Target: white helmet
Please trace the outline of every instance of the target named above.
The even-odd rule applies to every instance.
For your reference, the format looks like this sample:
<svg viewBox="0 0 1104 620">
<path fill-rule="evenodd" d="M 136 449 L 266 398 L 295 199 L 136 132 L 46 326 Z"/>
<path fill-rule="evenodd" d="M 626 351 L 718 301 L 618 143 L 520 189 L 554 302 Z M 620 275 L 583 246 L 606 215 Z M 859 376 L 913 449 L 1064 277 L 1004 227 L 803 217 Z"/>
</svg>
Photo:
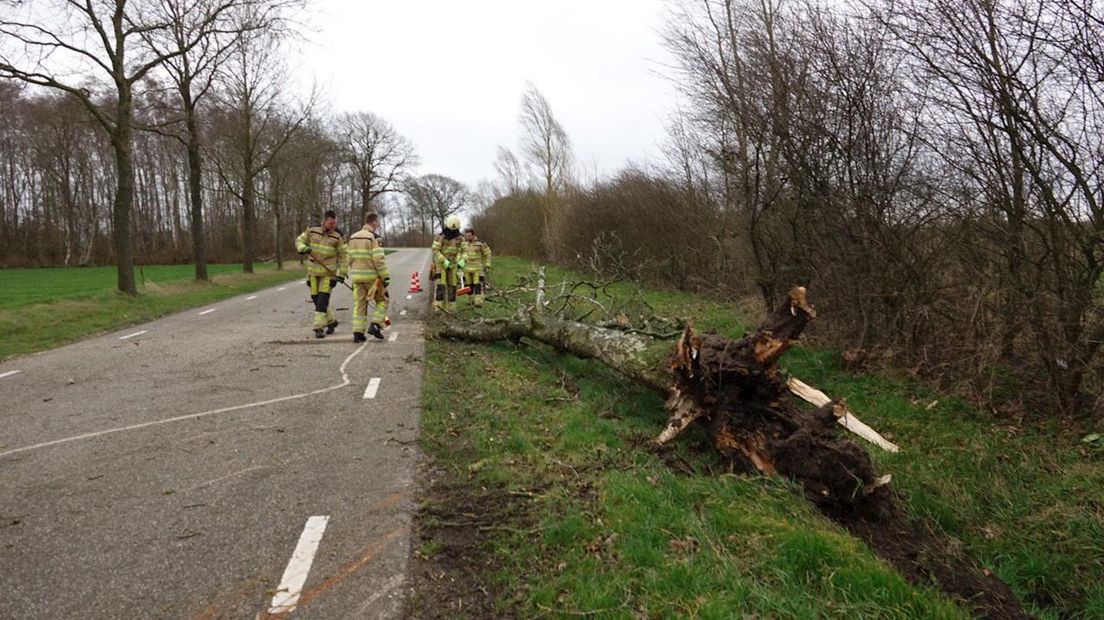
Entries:
<svg viewBox="0 0 1104 620">
<path fill-rule="evenodd" d="M 446 218 L 445 223 L 446 228 L 453 230 L 459 230 L 461 223 L 459 217 L 455 215 L 451 215 Z"/>
</svg>

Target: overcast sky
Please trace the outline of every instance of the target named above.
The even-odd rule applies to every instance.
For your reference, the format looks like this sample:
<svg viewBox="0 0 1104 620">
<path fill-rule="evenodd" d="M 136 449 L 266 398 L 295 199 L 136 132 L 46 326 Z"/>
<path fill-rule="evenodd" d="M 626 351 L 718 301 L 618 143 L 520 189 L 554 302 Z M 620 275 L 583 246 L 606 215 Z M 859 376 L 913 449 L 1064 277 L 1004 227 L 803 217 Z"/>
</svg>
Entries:
<svg viewBox="0 0 1104 620">
<path fill-rule="evenodd" d="M 333 112 L 369 110 L 389 119 L 399 132 L 414 140 L 422 161 L 419 172 L 444 174 L 473 185 L 482 178 L 494 178 L 493 162 L 497 144 L 517 150 L 519 102 L 528 79 L 542 91 L 571 138 L 584 178 L 617 170 L 629 161 L 641 161 L 655 156 L 664 134 L 664 122 L 675 101 L 673 87 L 661 74 L 669 61 L 660 39 L 665 6 L 662 0 L 317 0 L 310 21 L 315 30 L 305 47 L 301 75 L 314 74 Z"/>
</svg>

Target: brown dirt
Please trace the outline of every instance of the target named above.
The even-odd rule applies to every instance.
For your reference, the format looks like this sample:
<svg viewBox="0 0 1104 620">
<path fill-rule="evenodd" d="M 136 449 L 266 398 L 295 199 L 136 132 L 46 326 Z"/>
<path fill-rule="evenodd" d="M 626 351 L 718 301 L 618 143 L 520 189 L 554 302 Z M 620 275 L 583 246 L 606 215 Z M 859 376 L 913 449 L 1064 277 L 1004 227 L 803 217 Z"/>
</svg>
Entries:
<svg viewBox="0 0 1104 620">
<path fill-rule="evenodd" d="M 882 558 L 892 565 L 912 584 L 934 587 L 967 604 L 978 618 L 1012 620 L 1031 618 L 1024 610 L 1009 586 L 987 570 L 981 569 L 952 544 L 946 535 L 933 531 L 926 523 L 910 518 L 895 508 L 879 518 L 873 519 L 855 516 L 839 518 L 829 515 L 856 536 L 863 540 Z"/>
<path fill-rule="evenodd" d="M 508 597 L 497 585 L 486 580 L 485 576 L 498 569 L 498 561 L 488 543 L 488 531 L 498 528 L 518 526 L 528 521 L 517 500 L 498 488 L 485 488 L 455 474 L 430 465 L 423 468 L 418 501 L 420 508 L 415 517 L 410 569 L 411 587 L 405 617 L 419 619 L 468 618 L 516 618 L 516 611 L 501 608 Z"/>
</svg>

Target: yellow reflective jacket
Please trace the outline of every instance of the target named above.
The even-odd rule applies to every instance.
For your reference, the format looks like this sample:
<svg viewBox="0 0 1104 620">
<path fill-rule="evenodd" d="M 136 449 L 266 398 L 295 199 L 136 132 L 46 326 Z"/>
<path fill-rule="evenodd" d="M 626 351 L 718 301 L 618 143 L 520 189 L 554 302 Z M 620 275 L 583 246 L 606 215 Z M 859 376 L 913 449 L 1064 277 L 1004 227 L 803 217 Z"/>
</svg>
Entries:
<svg viewBox="0 0 1104 620">
<path fill-rule="evenodd" d="M 461 255 L 465 262 L 464 271 L 480 271 L 491 266 L 491 250 L 487 244 L 477 239 L 470 242 L 466 241 L 461 244 Z"/>
<path fill-rule="evenodd" d="M 365 226 L 350 236 L 348 243 L 349 273 L 353 282 L 370 282 L 375 280 L 389 277 L 385 259 L 385 253 L 376 235 L 369 227 Z"/>
<path fill-rule="evenodd" d="M 302 252 L 305 248 L 309 247 L 315 260 L 307 259 L 308 273 L 312 276 L 322 276 L 331 275 L 328 271 L 333 271 L 337 275 L 346 275 L 348 270 L 347 248 L 344 237 L 336 231 L 327 232 L 320 226 L 314 226 L 308 228 L 296 238 L 296 250 Z M 321 262 L 324 267 L 314 261 Z"/>
<path fill-rule="evenodd" d="M 461 244 L 463 243 L 463 238 L 460 234 L 450 240 L 439 234 L 436 237 L 432 245 L 432 252 L 435 263 L 442 268 L 446 259 L 450 262 L 450 269 L 453 269 L 455 264 L 460 257 Z"/>
</svg>

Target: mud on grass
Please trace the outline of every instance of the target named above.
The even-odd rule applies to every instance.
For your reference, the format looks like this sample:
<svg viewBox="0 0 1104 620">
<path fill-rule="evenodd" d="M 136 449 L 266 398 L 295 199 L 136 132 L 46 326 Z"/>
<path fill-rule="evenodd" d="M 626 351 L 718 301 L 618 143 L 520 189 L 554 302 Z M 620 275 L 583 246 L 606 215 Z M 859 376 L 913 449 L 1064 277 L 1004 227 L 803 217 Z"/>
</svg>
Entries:
<svg viewBox="0 0 1104 620">
<path fill-rule="evenodd" d="M 876 518 L 836 515 L 834 519 L 870 546 L 875 552 L 898 570 L 913 584 L 929 584 L 963 601 L 977 617 L 995 620 L 1017 620 L 1031 617 L 1024 610 L 1010 587 L 989 570 L 980 567 L 959 548 L 955 547 L 945 534 L 933 530 L 930 525 L 910 518 L 896 507 Z"/>
<path fill-rule="evenodd" d="M 500 569 L 500 561 L 487 544 L 488 533 L 503 528 L 513 528 L 531 521 L 500 486 L 488 488 L 458 476 L 448 470 L 427 464 L 419 473 L 419 510 L 415 523 L 410 570 L 411 586 L 414 593 L 408 603 L 407 617 L 423 619 L 438 619 L 464 617 L 479 618 L 514 618 L 515 614 L 499 602 L 504 598 L 501 586 L 485 577 Z"/>
</svg>

